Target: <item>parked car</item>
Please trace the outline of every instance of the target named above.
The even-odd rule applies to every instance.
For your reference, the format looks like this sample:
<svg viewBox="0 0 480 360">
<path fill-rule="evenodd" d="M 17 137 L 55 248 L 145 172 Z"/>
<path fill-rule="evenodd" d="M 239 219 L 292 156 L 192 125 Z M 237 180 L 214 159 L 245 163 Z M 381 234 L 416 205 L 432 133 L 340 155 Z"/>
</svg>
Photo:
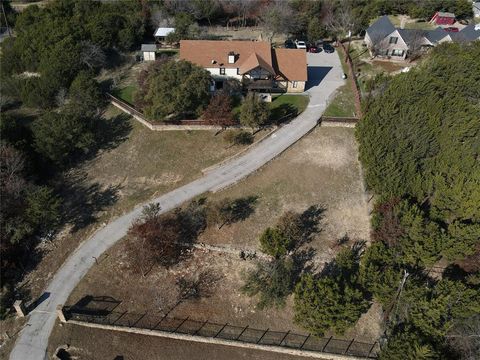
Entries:
<svg viewBox="0 0 480 360">
<path fill-rule="evenodd" d="M 447 27 L 443 29 L 446 31 L 449 32 L 459 32 L 459 28 L 455 27 Z"/>
<path fill-rule="evenodd" d="M 308 52 L 313 53 L 317 53 L 321 51 L 323 49 L 319 48 L 315 47 L 317 46 L 308 46 L 307 49 Z"/>
<path fill-rule="evenodd" d="M 295 43 L 291 39 L 287 39 L 284 43 L 285 48 L 290 49 L 295 49 L 296 47 Z"/>
<path fill-rule="evenodd" d="M 324 42 L 322 45 L 323 51 L 326 53 L 333 53 L 335 51 L 332 45 L 328 43 Z"/>
<path fill-rule="evenodd" d="M 301 41 L 297 40 L 298 41 L 295 41 L 296 48 L 299 49 L 305 49 L 305 50 L 307 49 L 307 45 L 306 45 L 305 41 Z"/>
</svg>

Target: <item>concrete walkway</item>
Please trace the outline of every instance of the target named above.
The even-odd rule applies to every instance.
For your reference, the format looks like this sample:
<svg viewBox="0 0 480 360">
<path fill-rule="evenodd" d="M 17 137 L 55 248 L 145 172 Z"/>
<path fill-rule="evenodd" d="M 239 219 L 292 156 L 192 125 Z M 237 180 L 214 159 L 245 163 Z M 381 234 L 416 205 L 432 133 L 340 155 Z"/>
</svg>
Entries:
<svg viewBox="0 0 480 360">
<path fill-rule="evenodd" d="M 275 132 L 269 137 L 261 142 L 239 157 L 235 158 L 192 182 L 151 201 L 160 203 L 162 212 L 166 212 L 203 193 L 210 191 L 216 191 L 233 184 L 244 178 L 258 169 L 280 154 L 314 128 L 326 107 L 326 103 L 337 88 L 344 84 L 341 67 L 337 54 L 308 54 L 309 75 L 308 92 L 311 98 L 307 109 L 295 119 Z M 116 219 L 105 226 L 84 242 L 76 249 L 57 272 L 45 291 L 48 296 L 29 316 L 28 322 L 20 334 L 10 356 L 10 360 L 31 360 L 48 359 L 46 351 L 50 334 L 53 328 L 56 317 L 55 311 L 57 306 L 65 304 L 70 294 L 91 267 L 95 264 L 95 260 L 110 247 L 126 235 L 128 229 L 133 220 L 139 216 L 145 204 L 138 204 L 131 212 Z"/>
</svg>

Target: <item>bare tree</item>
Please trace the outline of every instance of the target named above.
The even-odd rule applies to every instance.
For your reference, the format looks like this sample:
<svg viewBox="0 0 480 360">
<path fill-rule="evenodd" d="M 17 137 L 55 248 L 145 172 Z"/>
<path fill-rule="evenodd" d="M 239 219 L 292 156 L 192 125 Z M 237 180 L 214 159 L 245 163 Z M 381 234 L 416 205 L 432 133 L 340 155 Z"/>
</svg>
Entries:
<svg viewBox="0 0 480 360">
<path fill-rule="evenodd" d="M 295 25 L 295 20 L 294 13 L 288 2 L 282 1 L 274 1 L 271 5 L 264 8 L 260 16 L 261 23 L 269 34 L 268 38 L 271 43 L 274 36 L 279 33 L 288 33 L 292 30 Z"/>
<path fill-rule="evenodd" d="M 324 6 L 323 17 L 322 21 L 326 28 L 336 35 L 337 39 L 345 38 L 349 32 L 354 31 L 357 25 L 357 21 L 353 15 L 351 7 L 348 1 L 342 0 L 338 6 L 334 6 L 333 2 L 326 2 Z"/>
<path fill-rule="evenodd" d="M 408 43 L 408 56 L 411 62 L 418 58 L 421 54 L 423 49 L 424 41 L 424 31 L 423 31 L 419 29 L 416 29 L 412 31 L 412 33 L 410 39 Z"/>
<path fill-rule="evenodd" d="M 448 342 L 458 353 L 462 360 L 472 360 L 480 358 L 480 315 L 477 314 L 465 320 L 457 322 L 447 336 Z"/>
<path fill-rule="evenodd" d="M 84 41 L 79 45 L 81 45 L 80 62 L 84 64 L 91 69 L 98 68 L 102 67 L 106 65 L 106 56 L 104 52 L 101 47 L 89 41 Z"/>
</svg>

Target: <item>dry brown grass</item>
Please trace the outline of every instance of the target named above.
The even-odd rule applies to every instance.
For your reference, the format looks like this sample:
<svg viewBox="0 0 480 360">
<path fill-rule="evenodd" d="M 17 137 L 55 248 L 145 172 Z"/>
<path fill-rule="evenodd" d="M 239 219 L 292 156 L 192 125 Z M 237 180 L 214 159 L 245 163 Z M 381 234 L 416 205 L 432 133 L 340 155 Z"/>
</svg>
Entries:
<svg viewBox="0 0 480 360">
<path fill-rule="evenodd" d="M 314 132 L 256 173 L 233 187 L 209 196 L 208 200 L 217 200 L 225 197 L 234 198 L 249 196 L 259 196 L 255 211 L 247 220 L 220 228 L 210 227 L 198 238 L 201 242 L 233 248 L 246 248 L 258 251 L 258 237 L 267 226 L 273 226 L 285 210 L 303 211 L 314 204 L 325 207 L 324 218 L 321 223 L 322 230 L 309 245 L 316 250 L 314 265 L 321 267 L 323 263 L 332 259 L 338 250 L 337 240 L 347 234 L 351 240 L 369 240 L 369 223 L 368 210 L 357 155 L 357 147 L 352 128 L 317 128 Z M 305 332 L 293 323 L 292 297 L 288 298 L 285 308 L 261 310 L 255 309 L 256 300 L 243 295 L 239 290 L 243 283 L 242 274 L 253 267 L 253 262 L 241 260 L 238 255 L 196 250 L 184 261 L 169 269 L 154 267 L 145 278 L 128 269 L 129 259 L 124 250 L 126 242 L 122 241 L 113 247 L 87 275 L 73 292 L 68 303 L 73 304 L 86 295 L 99 296 L 111 296 L 122 302 L 115 311 L 148 312 L 164 313 L 172 310 L 169 315 L 177 317 L 189 317 L 195 320 L 208 320 L 223 323 L 284 331 Z M 215 280 L 211 283 L 208 294 L 198 299 L 188 299 L 175 306 L 178 300 L 177 280 L 183 277 L 193 277 L 203 272 L 211 274 Z M 346 337 L 354 336 L 361 341 L 373 341 L 378 335 L 379 309 L 373 308 Z"/>
</svg>

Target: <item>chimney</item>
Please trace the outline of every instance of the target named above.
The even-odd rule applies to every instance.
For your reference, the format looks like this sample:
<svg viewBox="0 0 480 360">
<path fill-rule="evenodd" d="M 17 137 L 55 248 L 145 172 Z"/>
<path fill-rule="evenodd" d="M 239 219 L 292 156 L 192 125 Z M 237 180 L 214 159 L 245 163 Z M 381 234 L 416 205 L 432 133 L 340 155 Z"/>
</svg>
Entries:
<svg viewBox="0 0 480 360">
<path fill-rule="evenodd" d="M 236 56 L 234 52 L 232 51 L 228 53 L 228 63 L 230 64 L 234 64 L 236 59 Z"/>
</svg>

